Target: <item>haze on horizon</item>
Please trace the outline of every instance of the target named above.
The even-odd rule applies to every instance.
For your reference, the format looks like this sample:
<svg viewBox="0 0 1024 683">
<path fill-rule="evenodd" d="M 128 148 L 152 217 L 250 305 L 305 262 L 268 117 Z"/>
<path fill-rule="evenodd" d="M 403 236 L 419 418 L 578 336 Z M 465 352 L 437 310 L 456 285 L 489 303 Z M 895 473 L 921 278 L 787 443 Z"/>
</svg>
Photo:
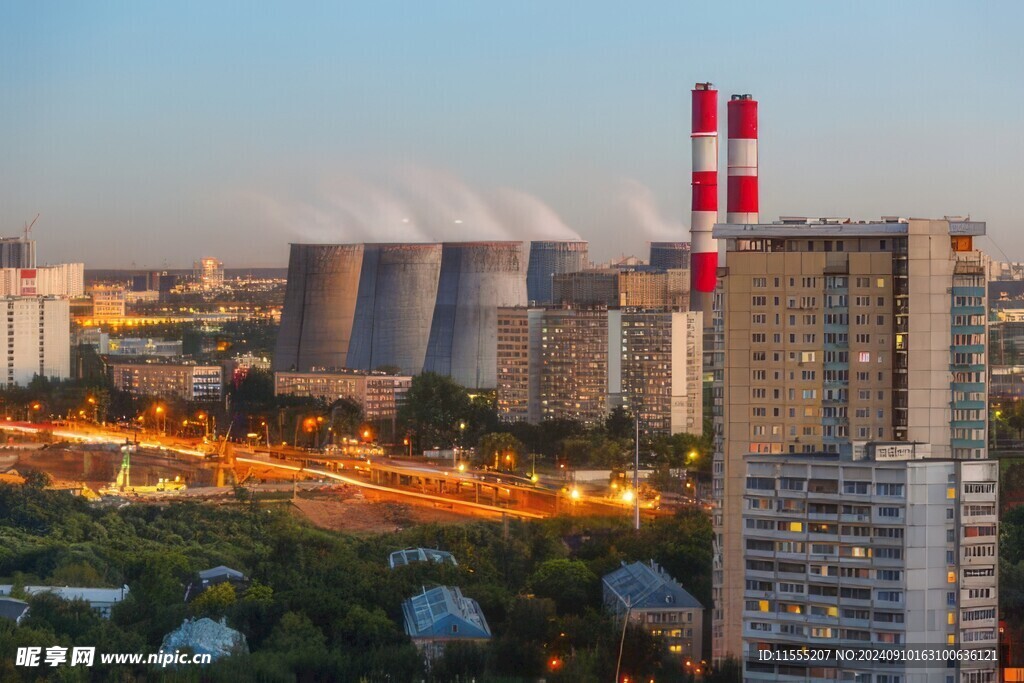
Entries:
<svg viewBox="0 0 1024 683">
<path fill-rule="evenodd" d="M 1024 54 L 1017 33 L 1024 11 L 1017 3 L 902 2 L 646 3 L 639 9 L 620 3 L 469 3 L 332 2 L 6 3 L 0 6 L 0 151 L 0 235 L 16 235 L 36 213 L 42 214 L 34 232 L 41 262 L 84 261 L 89 268 L 186 267 L 203 255 L 216 255 L 229 267 L 284 266 L 290 241 L 583 237 L 595 259 L 646 251 L 645 241 L 689 238 L 689 90 L 696 81 L 712 80 L 720 92 L 721 186 L 724 211 L 725 103 L 731 93 L 751 93 L 760 103 L 760 177 L 762 221 L 783 215 L 972 217 L 988 221 L 989 238 L 979 244 L 995 257 L 1024 260 L 1018 202 L 1024 93 L 1018 85 Z"/>
</svg>

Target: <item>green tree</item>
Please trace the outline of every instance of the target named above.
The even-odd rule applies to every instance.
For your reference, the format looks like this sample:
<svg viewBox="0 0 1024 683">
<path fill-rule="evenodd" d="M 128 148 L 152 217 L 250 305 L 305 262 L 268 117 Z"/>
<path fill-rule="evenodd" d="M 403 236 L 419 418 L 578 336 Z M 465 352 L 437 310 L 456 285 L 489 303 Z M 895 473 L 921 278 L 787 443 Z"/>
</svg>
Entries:
<svg viewBox="0 0 1024 683">
<path fill-rule="evenodd" d="M 365 420 L 363 406 L 353 398 L 343 397 L 332 404 L 328 410 L 331 417 L 331 427 L 336 437 L 351 437 L 357 435 Z"/>
<path fill-rule="evenodd" d="M 325 649 L 326 639 L 322 631 L 303 613 L 289 611 L 284 614 L 267 639 L 265 645 L 269 649 L 283 652 L 306 651 L 312 650 L 319 651 Z"/>
<path fill-rule="evenodd" d="M 633 440 L 635 437 L 635 419 L 631 413 L 621 406 L 616 406 L 606 417 L 604 423 L 604 428 L 609 438 L 620 440 Z"/>
<path fill-rule="evenodd" d="M 560 613 L 580 613 L 597 600 L 598 578 L 582 561 L 559 558 L 543 562 L 529 579 L 529 586 L 538 597 L 551 599 L 556 605 Z"/>
<path fill-rule="evenodd" d="M 503 432 L 501 433 L 491 433 L 482 437 L 478 444 L 476 453 L 478 465 L 491 466 L 497 469 L 504 469 L 511 470 L 515 469 L 521 464 L 521 460 L 526 454 L 525 446 L 516 437 L 509 433 Z"/>
<path fill-rule="evenodd" d="M 227 581 L 210 586 L 192 601 L 190 607 L 195 614 L 214 618 L 218 618 L 224 614 L 227 609 L 234 605 L 237 599 L 236 591 L 233 585 Z"/>
<path fill-rule="evenodd" d="M 465 424 L 470 412 L 470 400 L 465 388 L 445 376 L 426 371 L 413 379 L 405 400 L 399 411 L 398 420 L 402 430 L 412 433 L 414 438 L 421 448 L 450 448 L 461 443 L 466 428 L 460 429 L 460 424 Z"/>
</svg>

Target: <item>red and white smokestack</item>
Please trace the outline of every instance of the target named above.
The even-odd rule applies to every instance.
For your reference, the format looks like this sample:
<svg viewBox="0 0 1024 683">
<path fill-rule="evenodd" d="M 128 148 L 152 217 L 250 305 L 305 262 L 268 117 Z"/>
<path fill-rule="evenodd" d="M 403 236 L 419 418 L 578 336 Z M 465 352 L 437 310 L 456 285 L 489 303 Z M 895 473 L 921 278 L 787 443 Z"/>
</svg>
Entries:
<svg viewBox="0 0 1024 683">
<path fill-rule="evenodd" d="M 757 103 L 750 94 L 733 95 L 728 103 L 728 150 L 727 211 L 726 222 L 732 224 L 755 224 L 759 222 L 758 189 L 758 132 Z"/>
<path fill-rule="evenodd" d="M 718 249 L 716 241 L 712 236 L 712 229 L 717 220 L 718 198 L 717 177 L 718 163 L 717 94 L 711 83 L 696 83 L 692 92 L 692 131 L 691 135 L 692 155 L 691 257 L 691 292 L 713 292 L 716 284 Z"/>
</svg>

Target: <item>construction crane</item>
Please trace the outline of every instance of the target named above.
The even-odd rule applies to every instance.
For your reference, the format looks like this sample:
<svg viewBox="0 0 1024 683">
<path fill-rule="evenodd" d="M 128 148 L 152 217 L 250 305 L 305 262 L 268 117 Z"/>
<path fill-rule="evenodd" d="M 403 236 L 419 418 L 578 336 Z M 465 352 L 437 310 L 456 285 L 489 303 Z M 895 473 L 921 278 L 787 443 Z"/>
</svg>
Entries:
<svg viewBox="0 0 1024 683">
<path fill-rule="evenodd" d="M 26 223 L 24 227 L 24 238 L 27 242 L 30 236 L 30 233 L 35 224 L 40 216 L 38 212 L 30 223 Z"/>
</svg>

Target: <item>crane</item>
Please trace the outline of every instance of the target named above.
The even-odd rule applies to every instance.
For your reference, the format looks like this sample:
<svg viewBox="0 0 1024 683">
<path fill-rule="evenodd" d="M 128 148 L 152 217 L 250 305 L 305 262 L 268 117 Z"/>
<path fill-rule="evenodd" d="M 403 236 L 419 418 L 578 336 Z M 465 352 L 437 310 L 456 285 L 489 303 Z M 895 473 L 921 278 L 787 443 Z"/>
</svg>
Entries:
<svg viewBox="0 0 1024 683">
<path fill-rule="evenodd" d="M 35 224 L 40 216 L 38 212 L 30 223 L 26 223 L 24 227 L 24 238 L 26 241 L 29 239 L 30 233 Z"/>
</svg>

